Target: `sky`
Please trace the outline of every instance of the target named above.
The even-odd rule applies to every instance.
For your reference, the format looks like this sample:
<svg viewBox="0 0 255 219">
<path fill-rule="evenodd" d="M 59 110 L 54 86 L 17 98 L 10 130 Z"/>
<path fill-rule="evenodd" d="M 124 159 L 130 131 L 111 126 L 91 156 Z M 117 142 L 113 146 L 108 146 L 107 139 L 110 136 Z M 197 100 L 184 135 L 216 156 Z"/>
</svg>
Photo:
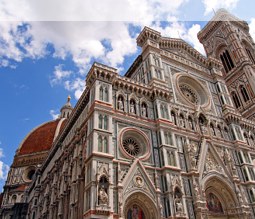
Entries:
<svg viewBox="0 0 255 219">
<path fill-rule="evenodd" d="M 197 38 L 197 34 L 212 17 L 217 9 L 224 8 L 238 17 L 248 22 L 251 34 L 255 40 L 255 16 L 254 12 L 255 2 L 250 0 L 144 0 L 64 0 L 0 0 L 0 137 L 0 189 L 3 187 L 16 150 L 27 134 L 34 128 L 43 123 L 57 118 L 60 109 L 65 103 L 68 95 L 71 95 L 71 102 L 74 107 L 85 86 L 85 77 L 93 62 L 96 61 L 117 68 L 120 74 L 124 74 L 141 50 L 136 44 L 136 38 L 144 26 L 148 26 L 161 32 L 161 36 L 180 38 L 186 41 L 205 56 L 203 48 Z"/>
</svg>

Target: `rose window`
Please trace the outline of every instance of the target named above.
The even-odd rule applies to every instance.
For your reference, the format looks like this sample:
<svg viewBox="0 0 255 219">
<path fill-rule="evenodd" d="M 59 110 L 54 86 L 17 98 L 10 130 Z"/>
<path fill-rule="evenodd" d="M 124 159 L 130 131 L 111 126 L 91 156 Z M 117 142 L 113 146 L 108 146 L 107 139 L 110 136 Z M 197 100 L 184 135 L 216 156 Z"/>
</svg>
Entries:
<svg viewBox="0 0 255 219">
<path fill-rule="evenodd" d="M 150 157 L 151 151 L 149 140 L 146 134 L 142 131 L 138 129 L 131 127 L 133 128 L 123 128 L 120 133 L 119 139 L 119 143 L 121 154 L 125 157 L 129 159 L 134 159 L 134 157 L 142 160 L 146 160 Z"/>
<path fill-rule="evenodd" d="M 123 146 L 126 152 L 131 155 L 133 156 L 137 156 L 139 154 L 140 150 L 140 148 L 138 144 L 135 140 L 131 138 L 126 138 L 128 139 L 124 139 L 123 144 Z"/>
<path fill-rule="evenodd" d="M 176 85 L 176 87 L 179 92 L 180 101 L 186 104 L 191 105 L 199 105 L 203 107 L 210 108 L 210 96 L 206 88 L 200 81 L 187 74 L 183 73 L 177 73 L 174 78 Z"/>
<path fill-rule="evenodd" d="M 199 100 L 198 102 L 198 97 L 194 90 L 186 84 L 182 84 L 181 86 L 180 84 L 180 89 L 182 93 L 189 101 L 193 103 L 198 104 Z"/>
</svg>

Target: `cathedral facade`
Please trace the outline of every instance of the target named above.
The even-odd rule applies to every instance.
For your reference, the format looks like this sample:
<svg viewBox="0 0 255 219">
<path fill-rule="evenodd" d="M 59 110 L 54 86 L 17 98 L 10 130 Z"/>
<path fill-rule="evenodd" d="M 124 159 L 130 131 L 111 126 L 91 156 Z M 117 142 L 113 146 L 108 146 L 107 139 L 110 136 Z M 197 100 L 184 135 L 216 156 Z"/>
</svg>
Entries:
<svg viewBox="0 0 255 219">
<path fill-rule="evenodd" d="M 33 130 L 24 140 L 17 151 L 5 185 L 0 215 L 4 218 L 23 218 L 104 219 L 118 219 L 215 218 L 255 218 L 255 176 L 254 172 L 255 148 L 255 45 L 249 33 L 248 24 L 223 10 L 219 10 L 211 21 L 197 35 L 204 47 L 208 57 L 202 55 L 183 40 L 165 37 L 155 30 L 145 27 L 137 38 L 137 44 L 143 49 L 124 76 L 120 76 L 116 69 L 97 63 L 93 64 L 86 78 L 86 89 L 73 109 L 69 99 L 62 109 L 60 118 L 42 125 Z"/>
</svg>

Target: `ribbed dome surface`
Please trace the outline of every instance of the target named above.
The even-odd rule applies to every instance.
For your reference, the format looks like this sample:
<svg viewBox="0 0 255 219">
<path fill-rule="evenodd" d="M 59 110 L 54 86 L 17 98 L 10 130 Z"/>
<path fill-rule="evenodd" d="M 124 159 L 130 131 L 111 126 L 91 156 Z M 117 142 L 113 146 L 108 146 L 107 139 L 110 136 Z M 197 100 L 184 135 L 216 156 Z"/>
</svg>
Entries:
<svg viewBox="0 0 255 219">
<path fill-rule="evenodd" d="M 27 136 L 19 149 L 18 155 L 32 154 L 33 153 L 45 151 L 49 150 L 51 147 L 54 139 L 55 133 L 59 123 L 62 120 L 58 119 L 57 120 L 51 121 L 44 124 L 43 124 L 34 130 Z M 63 128 L 66 121 L 65 119 L 62 123 L 59 132 Z"/>
</svg>

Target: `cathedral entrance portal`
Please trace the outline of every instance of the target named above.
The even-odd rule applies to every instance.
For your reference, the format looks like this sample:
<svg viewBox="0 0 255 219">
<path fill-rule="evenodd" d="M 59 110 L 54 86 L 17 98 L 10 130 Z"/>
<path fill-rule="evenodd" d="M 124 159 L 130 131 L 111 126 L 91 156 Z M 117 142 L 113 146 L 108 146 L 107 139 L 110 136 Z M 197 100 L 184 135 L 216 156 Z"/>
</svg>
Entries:
<svg viewBox="0 0 255 219">
<path fill-rule="evenodd" d="M 154 202 L 146 195 L 142 193 L 138 192 L 137 193 L 131 194 L 127 199 L 124 206 L 124 218 L 127 219 L 157 219 L 158 213 Z"/>
</svg>

